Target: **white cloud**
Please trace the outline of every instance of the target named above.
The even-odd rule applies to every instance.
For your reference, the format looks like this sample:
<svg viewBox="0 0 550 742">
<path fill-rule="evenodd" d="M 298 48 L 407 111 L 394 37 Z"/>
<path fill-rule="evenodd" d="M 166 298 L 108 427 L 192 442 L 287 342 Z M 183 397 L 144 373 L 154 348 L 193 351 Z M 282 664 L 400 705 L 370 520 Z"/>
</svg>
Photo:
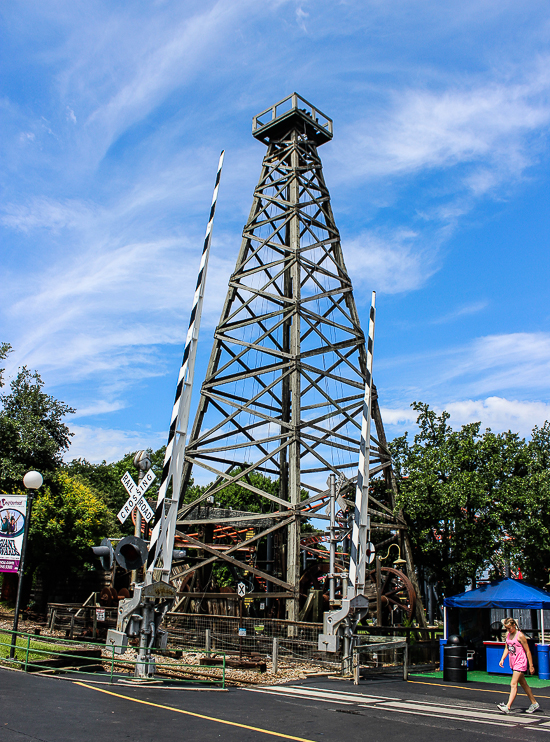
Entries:
<svg viewBox="0 0 550 742">
<path fill-rule="evenodd" d="M 119 401 L 98 400 L 98 401 L 86 407 L 77 407 L 75 414 L 71 415 L 71 419 L 79 419 L 85 417 L 89 417 L 97 415 L 104 414 L 120 410 L 124 407 L 123 403 Z"/>
<path fill-rule="evenodd" d="M 471 422 L 481 421 L 483 428 L 489 428 L 494 431 L 508 431 L 517 432 L 524 436 L 528 436 L 535 425 L 541 426 L 546 420 L 550 420 L 550 404 L 542 401 L 522 401 L 493 396 L 480 400 L 464 400 L 447 404 L 444 408 L 451 414 L 450 423 L 455 427 Z"/>
<path fill-rule="evenodd" d="M 506 81 L 477 84 L 472 79 L 459 85 L 450 84 L 441 92 L 425 89 L 409 89 L 394 91 L 389 109 L 381 109 L 374 121 L 371 113 L 367 121 L 354 121 L 345 134 L 350 140 L 346 151 L 345 177 L 377 178 L 389 175 L 403 175 L 433 168 L 449 168 L 461 163 L 485 163 L 482 169 L 470 177 L 470 187 L 477 193 L 495 185 L 498 170 L 510 175 L 518 175 L 532 161 L 528 151 L 528 135 L 546 126 L 550 120 L 550 76 L 547 60 L 541 59 L 521 83 Z"/>
<path fill-rule="evenodd" d="M 132 431 L 76 425 L 72 424 L 70 428 L 74 434 L 69 451 L 65 456 L 65 460 L 69 461 L 76 458 L 84 458 L 93 463 L 98 463 L 104 460 L 108 462 L 119 460 L 128 452 L 148 448 L 157 449 L 166 443 L 166 433 L 157 433 L 149 431 Z"/>
<path fill-rule="evenodd" d="M 428 249 L 419 243 L 419 234 L 411 230 L 398 229 L 392 234 L 377 234 L 371 231 L 365 231 L 355 238 L 343 241 L 343 250 L 349 274 L 355 287 L 365 285 L 370 289 L 391 294 L 419 289 L 437 269 L 437 248 Z"/>
<path fill-rule="evenodd" d="M 445 409 L 450 415 L 449 424 L 456 429 L 463 425 L 474 422 L 481 422 L 483 430 L 488 427 L 494 432 L 504 432 L 509 430 L 525 437 L 529 436 L 535 425 L 542 426 L 546 420 L 550 420 L 550 404 L 543 401 L 525 401 L 494 396 L 481 399 L 469 399 L 429 405 L 438 415 Z M 382 407 L 381 412 L 384 423 L 389 429 L 397 434 L 407 429 L 413 436 L 416 430 L 416 421 L 418 413 L 411 408 L 396 408 Z"/>
<path fill-rule="evenodd" d="M 527 391 L 538 389 L 547 389 L 550 376 L 550 333 L 517 333 L 493 335 L 475 339 L 468 347 L 453 350 L 448 360 L 447 367 L 442 373 L 438 383 L 446 383 L 451 380 L 456 380 L 468 386 L 476 396 L 499 390 L 513 389 Z"/>
</svg>

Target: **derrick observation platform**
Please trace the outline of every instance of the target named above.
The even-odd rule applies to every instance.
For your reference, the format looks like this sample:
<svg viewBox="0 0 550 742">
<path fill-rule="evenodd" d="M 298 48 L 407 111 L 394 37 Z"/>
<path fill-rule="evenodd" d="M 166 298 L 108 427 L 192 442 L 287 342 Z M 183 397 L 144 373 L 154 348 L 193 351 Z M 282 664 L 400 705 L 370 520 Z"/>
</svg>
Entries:
<svg viewBox="0 0 550 742">
<path fill-rule="evenodd" d="M 333 135 L 333 121 L 297 93 L 292 94 L 257 115 L 253 119 L 252 132 L 253 136 L 266 144 L 286 135 L 291 128 L 303 128 L 305 134 L 319 146 L 332 139 Z"/>
</svg>

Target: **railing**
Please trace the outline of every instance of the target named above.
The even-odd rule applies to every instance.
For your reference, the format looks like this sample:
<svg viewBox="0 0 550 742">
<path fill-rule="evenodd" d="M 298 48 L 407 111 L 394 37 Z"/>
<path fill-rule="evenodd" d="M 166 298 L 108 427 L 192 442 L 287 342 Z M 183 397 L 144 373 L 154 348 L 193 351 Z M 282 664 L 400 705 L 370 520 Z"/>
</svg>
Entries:
<svg viewBox="0 0 550 742">
<path fill-rule="evenodd" d="M 81 675 L 102 673 L 112 684 L 116 680 L 127 680 L 134 675 L 136 665 L 155 665 L 155 679 L 165 678 L 171 683 L 187 684 L 191 683 L 220 684 L 223 689 L 226 685 L 226 658 L 223 652 L 216 652 L 221 664 L 212 665 L 170 660 L 165 654 L 151 650 L 152 660 L 144 662 L 136 657 L 124 659 L 116 652 L 124 647 L 114 645 L 107 647 L 80 641 L 67 642 L 54 637 L 41 637 L 24 632 L 16 632 L 3 629 L 0 633 L 0 664 L 17 666 L 26 672 L 61 672 Z M 193 654 L 208 656 L 208 653 L 202 649 L 193 649 Z M 15 651 L 11 651 L 14 634 L 16 638 Z"/>
<path fill-rule="evenodd" d="M 360 677 L 362 668 L 367 668 L 371 674 L 377 671 L 387 672 L 389 671 L 394 672 L 397 667 L 402 666 L 403 679 L 407 681 L 408 677 L 409 647 L 406 640 L 400 641 L 393 640 L 386 642 L 377 642 L 362 644 L 357 644 L 353 647 L 352 656 L 352 668 L 354 683 L 358 684 Z M 361 663 L 361 658 L 365 659 Z"/>
<path fill-rule="evenodd" d="M 257 132 L 264 127 L 293 110 L 299 110 L 311 119 L 318 129 L 322 131 L 330 138 L 333 136 L 333 124 L 332 120 L 298 94 L 294 93 L 253 117 L 253 133 Z"/>
</svg>

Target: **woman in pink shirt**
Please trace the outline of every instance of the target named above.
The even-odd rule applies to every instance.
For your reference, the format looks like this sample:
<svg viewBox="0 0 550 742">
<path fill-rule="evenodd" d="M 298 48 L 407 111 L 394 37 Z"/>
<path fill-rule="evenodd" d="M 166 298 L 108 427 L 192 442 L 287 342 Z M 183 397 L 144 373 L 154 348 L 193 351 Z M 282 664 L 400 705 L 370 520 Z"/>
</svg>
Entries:
<svg viewBox="0 0 550 742">
<path fill-rule="evenodd" d="M 517 694 L 517 687 L 519 682 L 529 699 L 531 704 L 526 713 L 534 713 L 539 707 L 531 690 L 527 683 L 524 673 L 529 669 L 530 674 L 534 674 L 534 668 L 532 656 L 525 635 L 519 630 L 513 618 L 508 618 L 503 621 L 503 624 L 508 631 L 506 638 L 506 646 L 499 664 L 502 668 L 506 657 L 509 656 L 510 667 L 512 670 L 511 689 L 509 699 L 507 704 L 496 704 L 500 711 L 506 714 L 510 714 L 512 704 Z"/>
</svg>

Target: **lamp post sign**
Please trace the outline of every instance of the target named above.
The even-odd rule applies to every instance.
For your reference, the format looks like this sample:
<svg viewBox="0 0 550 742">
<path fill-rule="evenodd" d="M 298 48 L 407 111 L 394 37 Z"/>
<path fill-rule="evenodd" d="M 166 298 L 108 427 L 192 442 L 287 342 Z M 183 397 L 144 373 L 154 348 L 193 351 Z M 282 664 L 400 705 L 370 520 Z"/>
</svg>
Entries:
<svg viewBox="0 0 550 742">
<path fill-rule="evenodd" d="M 0 572 L 16 573 L 19 571 L 27 510 L 27 496 L 13 495 L 0 495 Z"/>
</svg>

